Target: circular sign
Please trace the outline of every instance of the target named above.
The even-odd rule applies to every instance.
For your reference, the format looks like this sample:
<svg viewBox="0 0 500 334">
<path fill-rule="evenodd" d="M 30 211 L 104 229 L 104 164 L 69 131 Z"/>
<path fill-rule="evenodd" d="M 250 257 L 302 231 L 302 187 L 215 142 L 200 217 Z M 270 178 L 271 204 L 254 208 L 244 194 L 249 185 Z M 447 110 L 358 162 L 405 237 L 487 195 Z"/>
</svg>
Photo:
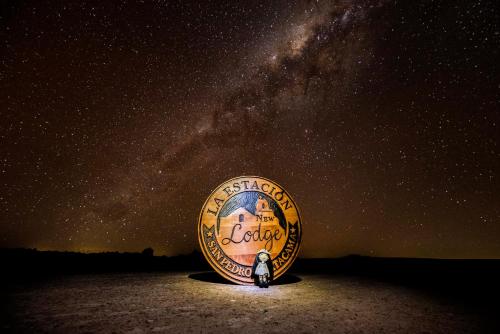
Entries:
<svg viewBox="0 0 500 334">
<path fill-rule="evenodd" d="M 253 284 L 252 271 L 252 266 L 258 251 L 265 248 L 270 253 L 274 272 L 274 279 L 278 278 L 291 266 L 299 251 L 302 233 L 301 221 L 297 206 L 285 189 L 273 181 L 262 177 L 252 176 L 242 176 L 228 180 L 216 188 L 207 199 L 201 211 L 198 226 L 198 236 L 201 248 L 206 259 L 217 272 L 230 281 L 240 284 Z"/>
</svg>

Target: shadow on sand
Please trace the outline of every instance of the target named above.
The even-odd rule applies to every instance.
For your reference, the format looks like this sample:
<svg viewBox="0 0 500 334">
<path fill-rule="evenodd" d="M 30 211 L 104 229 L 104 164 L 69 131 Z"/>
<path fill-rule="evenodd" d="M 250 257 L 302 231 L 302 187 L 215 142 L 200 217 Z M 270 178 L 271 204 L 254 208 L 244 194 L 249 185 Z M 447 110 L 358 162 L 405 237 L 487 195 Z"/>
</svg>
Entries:
<svg viewBox="0 0 500 334">
<path fill-rule="evenodd" d="M 195 280 L 213 283 L 225 284 L 236 285 L 236 284 L 227 280 L 215 272 L 213 271 L 209 271 L 205 272 L 195 273 L 188 275 L 188 277 Z M 299 277 L 294 275 L 289 274 L 285 274 L 272 282 L 272 285 L 279 285 L 294 284 L 303 280 Z"/>
</svg>

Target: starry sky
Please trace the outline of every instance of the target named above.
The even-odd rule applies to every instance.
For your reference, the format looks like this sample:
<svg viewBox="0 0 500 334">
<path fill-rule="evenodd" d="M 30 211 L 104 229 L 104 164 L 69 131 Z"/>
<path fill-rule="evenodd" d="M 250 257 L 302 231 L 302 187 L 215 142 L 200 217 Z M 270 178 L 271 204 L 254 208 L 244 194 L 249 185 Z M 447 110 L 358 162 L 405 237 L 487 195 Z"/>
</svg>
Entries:
<svg viewBox="0 0 500 334">
<path fill-rule="evenodd" d="M 331 257 L 355 254 L 378 256 L 450 258 L 500 258 L 500 75 L 499 70 L 500 10 L 496 1 L 398 1 L 394 0 L 282 1 L 13 1 L 1 1 L 0 14 L 0 246 L 92 252 L 103 251 L 138 251 L 153 246 L 156 254 L 175 255 L 198 249 L 196 228 L 199 211 L 211 191 L 226 179 L 242 175 L 261 175 L 285 186 L 301 210 L 304 232 L 301 257 Z"/>
</svg>

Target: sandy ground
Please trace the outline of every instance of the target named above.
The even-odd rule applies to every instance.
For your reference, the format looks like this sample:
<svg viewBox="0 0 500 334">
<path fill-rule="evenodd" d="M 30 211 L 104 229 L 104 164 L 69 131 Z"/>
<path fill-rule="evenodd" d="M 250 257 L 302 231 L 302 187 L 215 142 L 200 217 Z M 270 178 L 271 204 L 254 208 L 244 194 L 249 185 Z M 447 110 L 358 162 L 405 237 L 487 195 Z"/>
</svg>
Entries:
<svg viewBox="0 0 500 334">
<path fill-rule="evenodd" d="M 298 275 L 301 281 L 262 289 L 252 286 L 242 286 L 202 281 L 190 278 L 188 273 L 142 273 L 138 274 L 120 274 L 77 276 L 56 279 L 26 288 L 17 287 L 8 292 L 6 318 L 2 322 L 2 332 L 101 333 L 141 333 L 154 332 L 177 333 L 181 332 L 198 333 L 220 332 L 225 333 L 284 333 L 477 333 L 484 332 L 484 315 L 469 310 L 459 303 L 452 303 L 422 292 L 398 286 L 356 278 L 312 275 Z"/>
</svg>

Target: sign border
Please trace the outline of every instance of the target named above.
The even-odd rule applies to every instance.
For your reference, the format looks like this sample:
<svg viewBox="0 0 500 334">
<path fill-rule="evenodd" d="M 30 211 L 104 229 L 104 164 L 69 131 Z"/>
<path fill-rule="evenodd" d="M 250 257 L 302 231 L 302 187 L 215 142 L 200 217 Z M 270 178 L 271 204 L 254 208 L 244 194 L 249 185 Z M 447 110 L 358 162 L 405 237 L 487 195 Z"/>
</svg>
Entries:
<svg viewBox="0 0 500 334">
<path fill-rule="evenodd" d="M 225 184 L 237 179 L 252 178 L 259 178 L 270 182 L 278 186 L 286 194 L 293 204 L 297 212 L 298 223 L 300 224 L 300 232 L 298 242 L 297 240 L 298 245 L 292 254 L 293 260 L 288 262 L 282 269 L 279 274 L 275 275 L 274 280 L 283 275 L 295 261 L 300 251 L 302 244 L 302 238 L 303 234 L 301 214 L 299 208 L 286 189 L 276 182 L 268 178 L 254 175 L 253 176 L 243 175 L 244 176 L 239 176 L 226 180 L 213 189 L 204 202 L 199 214 L 198 222 L 197 226 L 198 240 L 200 247 L 205 258 L 212 268 L 220 275 L 227 280 L 242 285 L 254 285 L 253 282 L 242 281 L 228 275 L 216 265 L 214 264 L 203 243 L 203 228 L 202 217 L 207 204 L 217 190 L 218 190 Z"/>
</svg>

